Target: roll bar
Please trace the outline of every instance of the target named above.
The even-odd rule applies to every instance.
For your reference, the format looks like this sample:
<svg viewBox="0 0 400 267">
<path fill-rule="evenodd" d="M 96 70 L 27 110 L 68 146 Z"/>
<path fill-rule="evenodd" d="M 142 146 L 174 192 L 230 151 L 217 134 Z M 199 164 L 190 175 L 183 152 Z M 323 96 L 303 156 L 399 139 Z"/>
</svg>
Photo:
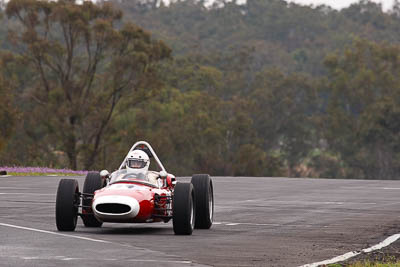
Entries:
<svg viewBox="0 0 400 267">
<path fill-rule="evenodd" d="M 121 170 L 125 163 L 130 152 L 132 152 L 137 147 L 141 145 L 143 145 L 147 147 L 150 151 L 154 158 L 158 166 L 161 170 L 166 172 L 166 170 L 161 162 L 153 149 L 149 143 L 145 141 L 138 141 L 133 145 L 124 159 L 119 168 L 119 170 Z"/>
</svg>

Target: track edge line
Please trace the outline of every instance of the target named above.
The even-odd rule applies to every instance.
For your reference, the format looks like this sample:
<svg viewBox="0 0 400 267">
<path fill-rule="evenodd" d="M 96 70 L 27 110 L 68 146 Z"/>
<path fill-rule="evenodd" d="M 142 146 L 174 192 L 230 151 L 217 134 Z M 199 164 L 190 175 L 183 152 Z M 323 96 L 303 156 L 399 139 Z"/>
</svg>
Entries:
<svg viewBox="0 0 400 267">
<path fill-rule="evenodd" d="M 392 235 L 391 235 L 381 242 L 375 245 L 368 248 L 363 249 L 359 251 L 352 251 L 330 259 L 318 262 L 302 265 L 298 267 L 317 267 L 323 265 L 332 264 L 344 261 L 361 254 L 364 253 L 368 253 L 377 250 L 381 249 L 393 243 L 399 239 L 400 237 L 400 233 Z"/>
</svg>

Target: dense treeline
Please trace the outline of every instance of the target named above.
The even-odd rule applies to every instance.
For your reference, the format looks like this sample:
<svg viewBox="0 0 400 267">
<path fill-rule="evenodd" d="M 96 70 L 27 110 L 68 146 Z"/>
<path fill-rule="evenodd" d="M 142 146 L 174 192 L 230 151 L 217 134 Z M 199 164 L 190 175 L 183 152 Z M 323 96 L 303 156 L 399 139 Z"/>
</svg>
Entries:
<svg viewBox="0 0 400 267">
<path fill-rule="evenodd" d="M 218 0 L 213 8 L 205 8 L 202 1 L 186 0 L 165 6 L 157 1 L 128 0 L 78 5 L 71 1 L 47 2 L 31 0 L 11 0 L 7 6 L 0 29 L 1 56 L 0 89 L 0 165 L 44 165 L 87 169 L 116 168 L 132 143 L 140 139 L 149 140 L 169 169 L 180 176 L 204 171 L 214 175 L 316 177 L 383 179 L 396 179 L 400 172 L 400 124 L 396 120 L 400 114 L 400 36 L 396 34 L 400 25 L 400 5 L 397 1 L 392 11 L 383 13 L 380 5 L 364 1 L 337 12 L 323 5 L 314 9 L 276 0 L 248 0 L 246 6 Z"/>
</svg>

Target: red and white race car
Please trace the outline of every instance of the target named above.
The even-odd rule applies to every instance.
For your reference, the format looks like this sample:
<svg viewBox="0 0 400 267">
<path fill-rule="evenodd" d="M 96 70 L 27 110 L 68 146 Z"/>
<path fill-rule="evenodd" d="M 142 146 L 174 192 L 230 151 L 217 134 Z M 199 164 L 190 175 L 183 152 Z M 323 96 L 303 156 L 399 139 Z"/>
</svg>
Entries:
<svg viewBox="0 0 400 267">
<path fill-rule="evenodd" d="M 172 219 L 175 234 L 184 235 L 191 235 L 194 228 L 209 229 L 213 223 L 214 209 L 213 186 L 212 180 L 208 174 L 199 174 L 193 175 L 190 183 L 176 182 L 175 176 L 167 172 L 151 146 L 147 142 L 141 141 L 134 144 L 119 168 L 110 175 L 106 169 L 100 172 L 91 172 L 86 175 L 82 193 L 79 190 L 78 181 L 74 179 L 61 179 L 58 187 L 56 203 L 56 224 L 59 231 L 74 231 L 76 227 L 78 214 L 86 227 L 101 227 L 103 222 L 138 223 L 167 222 Z M 159 171 L 149 171 L 150 159 L 154 159 Z"/>
</svg>

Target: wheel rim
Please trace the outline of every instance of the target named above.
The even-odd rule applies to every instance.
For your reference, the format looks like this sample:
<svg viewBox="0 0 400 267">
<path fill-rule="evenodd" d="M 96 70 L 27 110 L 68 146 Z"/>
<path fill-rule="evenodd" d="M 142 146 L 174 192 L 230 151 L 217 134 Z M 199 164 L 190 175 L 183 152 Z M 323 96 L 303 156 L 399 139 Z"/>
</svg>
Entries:
<svg viewBox="0 0 400 267">
<path fill-rule="evenodd" d="M 209 192 L 209 216 L 210 216 L 209 218 L 212 223 L 213 219 L 213 195 L 212 188 L 210 185 Z"/>
<path fill-rule="evenodd" d="M 77 217 L 78 209 L 80 202 L 80 198 L 78 189 L 76 189 L 76 191 L 74 195 L 74 199 L 73 203 L 74 209 L 73 207 L 74 211 L 74 215 L 73 222 L 75 226 L 77 222 Z"/>
<path fill-rule="evenodd" d="M 192 230 L 194 227 L 194 223 L 195 225 L 194 218 L 194 208 L 192 203 L 191 207 L 190 216 L 190 223 Z"/>
</svg>

